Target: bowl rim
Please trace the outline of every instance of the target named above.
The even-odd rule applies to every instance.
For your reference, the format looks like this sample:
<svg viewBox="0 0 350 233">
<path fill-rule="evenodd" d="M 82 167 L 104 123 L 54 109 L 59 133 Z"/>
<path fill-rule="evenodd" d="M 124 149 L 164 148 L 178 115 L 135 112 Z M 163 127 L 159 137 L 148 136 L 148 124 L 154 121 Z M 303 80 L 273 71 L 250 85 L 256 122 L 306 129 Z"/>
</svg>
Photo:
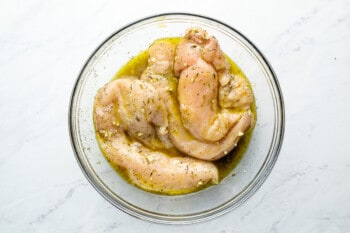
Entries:
<svg viewBox="0 0 350 233">
<path fill-rule="evenodd" d="M 267 59 L 254 43 L 239 31 L 231 26 L 219 20 L 210 17 L 197 14 L 181 12 L 170 12 L 166 13 L 162 13 L 149 16 L 136 20 L 118 29 L 100 43 L 92 52 L 83 65 L 75 82 L 70 96 L 68 116 L 68 126 L 71 145 L 77 162 L 85 177 L 98 193 L 114 206 L 126 213 L 141 220 L 165 224 L 188 224 L 201 222 L 215 218 L 227 213 L 241 205 L 255 193 L 260 188 L 271 172 L 278 158 L 283 142 L 285 127 L 285 110 L 283 97 L 281 88 L 276 75 L 272 67 Z M 223 26 L 236 33 L 252 47 L 265 64 L 271 74 L 271 86 L 273 90 L 275 110 L 274 115 L 275 118 L 272 142 L 269 149 L 266 157 L 258 172 L 245 188 L 233 198 L 226 202 L 212 209 L 193 214 L 183 215 L 160 214 L 140 208 L 122 199 L 115 200 L 111 194 L 108 187 L 96 183 L 96 180 L 90 172 L 83 166 L 84 162 L 80 156 L 74 138 L 74 131 L 73 114 L 79 85 L 83 74 L 87 66 L 91 61 L 96 53 L 100 50 L 103 45 L 116 35 L 131 27 L 140 23 L 161 17 L 171 17 L 173 16 L 180 16 L 201 19 L 210 22 L 210 21 Z"/>
</svg>

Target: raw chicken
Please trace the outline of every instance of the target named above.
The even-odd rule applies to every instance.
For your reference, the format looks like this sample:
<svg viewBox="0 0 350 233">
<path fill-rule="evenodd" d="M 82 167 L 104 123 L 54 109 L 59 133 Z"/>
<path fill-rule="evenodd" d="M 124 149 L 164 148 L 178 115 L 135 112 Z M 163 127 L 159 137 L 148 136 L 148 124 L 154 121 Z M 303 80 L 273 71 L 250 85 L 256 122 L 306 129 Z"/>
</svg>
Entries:
<svg viewBox="0 0 350 233">
<path fill-rule="evenodd" d="M 129 177 L 131 182 L 146 190 L 163 193 L 174 194 L 187 193 L 196 190 L 205 185 L 218 183 L 218 169 L 211 163 L 193 158 L 178 156 L 170 156 L 163 152 L 155 150 L 151 148 L 160 148 L 168 141 L 163 139 L 167 137 L 167 113 L 164 105 L 158 93 L 152 85 L 144 81 L 124 78 L 113 81 L 108 84 L 99 90 L 95 99 L 94 119 L 96 130 L 100 138 L 100 145 L 106 156 L 112 163 L 116 164 L 125 170 Z M 127 135 L 132 136 L 138 140 L 130 140 Z"/>
<path fill-rule="evenodd" d="M 176 93 L 171 86 L 173 82 L 173 70 L 170 68 L 173 63 L 173 56 L 174 44 L 167 42 L 157 42 L 152 44 L 149 50 L 149 61 L 152 61 L 141 76 L 141 80 L 146 80 L 155 86 L 166 107 L 168 114 L 169 125 L 168 126 L 171 140 L 177 149 L 190 156 L 204 160 L 215 160 L 224 156 L 235 147 L 240 138 L 251 125 L 254 118 L 251 111 L 241 111 L 233 113 L 229 113 L 232 121 L 232 126 L 228 131 L 225 137 L 220 140 L 215 142 L 211 142 L 204 140 L 197 139 L 184 127 L 183 122 L 177 103 L 177 96 L 173 94 Z M 158 69 L 158 64 L 168 64 L 166 69 Z M 203 116 L 204 119 L 206 116 L 204 112 L 200 112 Z M 221 114 L 225 114 L 227 110 L 222 110 Z M 206 89 L 198 89 L 199 93 Z M 180 85 L 178 88 L 178 92 L 180 92 Z M 193 89 L 187 91 L 194 92 Z M 194 103 L 198 98 L 194 98 Z"/>
<path fill-rule="evenodd" d="M 132 183 L 146 190 L 156 192 L 171 194 L 183 194 L 197 190 L 206 185 L 218 183 L 218 171 L 214 164 L 188 157 L 172 157 L 162 152 L 149 149 L 137 142 L 131 142 L 126 138 L 125 134 L 116 134 L 115 136 L 103 142 L 101 146 L 104 150 L 107 157 L 111 162 L 118 165 L 126 170 Z"/>
<path fill-rule="evenodd" d="M 97 95 L 95 103 L 95 122 L 99 130 L 102 130 L 106 134 L 114 133 L 114 129 L 110 124 L 120 126 L 126 132 L 151 148 L 160 148 L 172 146 L 168 144 L 167 133 L 168 122 L 166 110 L 164 104 L 155 88 L 150 84 L 140 80 L 123 78 L 112 81 L 104 87 L 100 89 Z"/>
<path fill-rule="evenodd" d="M 176 106 L 176 102 L 169 94 L 168 97 L 169 101 L 165 102 L 168 113 L 169 121 L 169 129 L 170 137 L 173 143 L 177 149 L 188 155 L 199 159 L 211 161 L 219 159 L 223 157 L 229 153 L 237 144 L 239 140 L 244 134 L 245 131 L 250 128 L 254 120 L 254 117 L 251 111 L 239 112 L 234 114 L 234 116 L 237 120 L 235 125 L 231 128 L 225 137 L 219 141 L 215 142 L 211 142 L 199 140 L 193 137 L 187 130 L 183 125 L 180 117 L 180 113 Z"/>
<path fill-rule="evenodd" d="M 183 123 L 186 129 L 190 131 L 193 136 L 200 140 L 216 142 L 224 138 L 237 121 L 237 114 L 227 109 L 220 110 L 218 105 L 219 81 L 218 72 L 223 73 L 229 73 L 229 66 L 219 46 L 217 41 L 214 37 L 210 37 L 204 30 L 197 28 L 192 28 L 187 31 L 185 36 L 176 49 L 174 68 L 174 73 L 180 76 L 178 87 L 178 97 Z M 230 99 L 224 98 L 222 102 Z"/>
<path fill-rule="evenodd" d="M 178 80 L 173 76 L 173 68 L 175 49 L 176 45 L 172 43 L 167 41 L 157 40 L 148 48 L 149 54 L 148 65 L 142 74 L 140 79 L 149 83 L 153 85 L 157 90 L 161 97 L 164 92 L 173 91 L 177 87 L 171 87 L 173 86 L 169 79 L 173 78 L 173 82 Z M 167 100 L 163 98 L 163 101 L 167 101 Z"/>
<path fill-rule="evenodd" d="M 220 107 L 225 108 L 240 108 L 244 110 L 248 110 L 253 102 L 254 100 L 253 94 L 249 86 L 249 84 L 242 76 L 238 75 L 233 75 L 228 72 L 224 72 L 219 75 L 220 88 L 219 89 L 219 103 Z"/>
</svg>

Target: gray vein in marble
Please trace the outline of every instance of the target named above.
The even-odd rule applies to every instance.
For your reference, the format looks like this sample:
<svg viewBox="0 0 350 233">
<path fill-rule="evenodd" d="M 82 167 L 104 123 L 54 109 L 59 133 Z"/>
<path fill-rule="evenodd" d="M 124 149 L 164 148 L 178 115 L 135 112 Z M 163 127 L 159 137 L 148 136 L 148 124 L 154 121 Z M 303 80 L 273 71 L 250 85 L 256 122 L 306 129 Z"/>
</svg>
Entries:
<svg viewBox="0 0 350 233">
<path fill-rule="evenodd" d="M 275 43 L 280 40 L 281 40 L 281 38 L 288 36 L 297 28 L 304 26 L 304 24 L 308 23 L 310 20 L 318 14 L 320 10 L 318 6 L 317 8 L 315 8 L 305 16 L 302 16 L 295 20 L 295 22 L 286 29 L 277 35 L 275 40 L 274 43 Z"/>
<path fill-rule="evenodd" d="M 70 200 L 77 188 L 82 187 L 80 186 L 85 186 L 88 184 L 83 183 L 79 183 L 73 187 L 69 189 L 65 196 L 61 199 L 59 199 L 56 203 L 43 213 L 32 221 L 28 223 L 31 224 L 40 223 L 44 221 L 50 215 L 56 211 L 61 207 L 67 202 Z"/>
<path fill-rule="evenodd" d="M 329 2 L 325 1 L 319 1 L 317 5 L 311 10 L 307 13 L 295 19 L 293 23 L 284 30 L 278 34 L 272 42 L 271 48 L 277 49 L 277 54 L 282 55 L 290 51 L 285 49 L 289 47 L 293 52 L 300 52 L 304 48 L 309 47 L 314 44 L 315 41 L 320 39 L 317 37 L 315 37 L 315 25 L 323 22 L 319 22 L 325 14 L 329 14 Z M 322 26 L 332 29 L 340 25 L 337 21 L 344 23 L 349 16 L 346 12 L 339 15 L 333 14 L 329 15 L 327 24 Z M 330 36 L 326 34 L 318 36 Z M 280 44 L 280 46 L 276 46 L 276 44 Z M 305 33 L 306 31 L 310 33 Z M 309 34 L 311 33 L 311 37 Z"/>
<path fill-rule="evenodd" d="M 327 224 L 334 226 L 341 232 L 344 233 L 348 233 L 347 229 L 343 231 L 343 229 L 342 229 L 345 224 L 339 223 L 338 224 L 337 220 L 343 220 L 348 223 L 349 226 L 350 224 L 349 225 L 350 220 L 350 216 L 346 216 L 348 217 L 340 218 L 334 218 L 330 217 L 320 218 L 319 219 L 327 222 Z"/>
<path fill-rule="evenodd" d="M 83 181 L 83 179 L 79 179 L 71 182 L 66 183 L 56 184 L 55 187 L 64 187 L 74 185 L 74 187 L 79 186 L 85 186 L 89 185 L 88 181 L 84 179 Z"/>
<path fill-rule="evenodd" d="M 240 219 L 242 222 L 252 213 L 251 209 L 253 209 L 253 210 L 257 208 L 264 202 L 266 195 L 267 195 L 269 194 L 264 194 L 258 202 L 243 215 L 240 218 Z"/>
<path fill-rule="evenodd" d="M 278 233 L 279 232 L 277 228 L 279 224 L 281 221 L 282 220 L 277 220 L 273 222 L 271 227 L 269 231 L 269 233 Z"/>
<path fill-rule="evenodd" d="M 286 185 L 290 182 L 296 179 L 298 179 L 298 180 L 302 177 L 307 174 L 310 169 L 310 167 L 305 167 L 307 168 L 298 171 L 290 175 L 286 178 L 284 180 L 280 181 L 278 185 L 274 185 L 273 191 L 282 187 Z M 265 193 L 257 203 L 251 208 L 249 209 L 256 209 L 265 202 L 265 199 L 267 195 L 271 195 L 269 193 Z M 240 217 L 241 221 L 243 222 L 252 212 L 251 210 L 248 210 L 245 214 Z M 277 232 L 273 226 L 277 225 L 280 221 L 281 220 L 279 220 L 274 223 L 269 232 Z"/>
<path fill-rule="evenodd" d="M 285 178 L 281 180 L 279 180 L 279 182 L 275 184 L 273 190 L 279 189 L 279 188 L 284 186 L 289 183 L 295 180 L 299 180 L 304 176 L 310 171 L 310 166 L 307 167 L 303 169 L 298 170 L 290 174 Z"/>
<path fill-rule="evenodd" d="M 53 207 L 49 209 L 44 213 L 42 214 L 37 218 L 31 222 L 29 223 L 32 224 L 38 222 L 43 222 L 49 215 L 55 211 L 60 207 L 66 203 L 72 196 L 75 188 L 71 188 L 63 199 L 59 200 Z"/>
<path fill-rule="evenodd" d="M 111 232 L 118 228 L 119 225 L 120 227 L 120 223 L 114 222 L 108 225 L 104 228 L 103 232 Z"/>
</svg>

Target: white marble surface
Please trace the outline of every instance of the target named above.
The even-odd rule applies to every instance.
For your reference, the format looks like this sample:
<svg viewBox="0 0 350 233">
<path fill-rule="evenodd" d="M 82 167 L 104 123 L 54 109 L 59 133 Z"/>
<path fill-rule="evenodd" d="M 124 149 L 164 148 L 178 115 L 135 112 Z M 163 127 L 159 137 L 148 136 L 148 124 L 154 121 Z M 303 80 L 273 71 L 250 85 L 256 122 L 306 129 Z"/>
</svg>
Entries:
<svg viewBox="0 0 350 233">
<path fill-rule="evenodd" d="M 316 232 L 350 232 L 350 123 L 350 0 L 276 1 L 205 1 L 198 2 L 185 0 L 169 1 L 115 1 L 111 0 L 97 1 L 78 0 L 70 1 L 52 1 L 34 0 L 12 1 L 0 0 L 0 143 L 2 150 L 0 157 L 0 233 L 33 232 L 175 232 L 181 230 L 196 232 Z M 286 128 L 284 144 L 275 168 L 260 190 L 241 207 L 219 218 L 200 224 L 181 226 L 159 225 L 135 219 L 115 208 L 101 197 L 86 180 L 76 162 L 70 145 L 67 120 L 69 99 L 74 82 L 84 62 L 96 46 L 114 31 L 128 23 L 146 16 L 170 11 L 198 13 L 219 19 L 237 28 L 255 43 L 269 59 L 277 74 L 284 94 L 286 109 Z M 214 7 L 213 2 L 221 4 Z"/>
</svg>

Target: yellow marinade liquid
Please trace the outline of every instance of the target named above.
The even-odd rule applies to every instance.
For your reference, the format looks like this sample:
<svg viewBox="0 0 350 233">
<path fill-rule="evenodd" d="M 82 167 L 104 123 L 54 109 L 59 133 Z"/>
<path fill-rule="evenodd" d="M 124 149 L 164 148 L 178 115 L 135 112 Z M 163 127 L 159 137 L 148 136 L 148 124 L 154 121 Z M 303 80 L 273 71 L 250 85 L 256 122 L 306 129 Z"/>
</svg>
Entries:
<svg viewBox="0 0 350 233">
<path fill-rule="evenodd" d="M 254 127 L 251 127 L 241 138 L 238 144 L 229 154 L 218 160 L 213 162 L 217 167 L 219 171 L 219 181 L 226 177 L 237 165 L 242 158 L 249 144 Z M 146 50 L 141 52 L 137 55 L 131 58 L 115 75 L 112 80 L 127 76 L 140 77 L 143 71 L 147 66 L 148 56 L 148 50 Z M 249 82 L 249 88 L 251 88 L 251 84 L 245 75 L 242 71 L 233 60 L 226 56 L 231 68 L 230 71 L 233 75 L 240 75 Z M 127 181 L 130 182 L 128 176 L 124 170 L 116 164 L 110 163 L 113 168 Z M 180 43 L 181 37 L 174 37 L 172 38 L 164 38 L 159 40 L 167 41 L 176 44 Z M 186 156 L 179 151 L 175 149 L 166 152 L 171 152 L 171 154 L 178 156 Z M 256 122 L 256 110 L 255 101 L 251 105 L 251 110 L 254 115 L 254 118 Z M 97 132 L 96 137 L 99 142 L 104 139 L 99 137 Z M 178 193 L 170 193 L 167 195 L 175 195 Z M 196 191 L 206 188 L 206 186 L 200 188 Z M 100 148 L 103 153 L 105 152 Z M 172 83 L 175 85 L 177 83 Z"/>
</svg>

